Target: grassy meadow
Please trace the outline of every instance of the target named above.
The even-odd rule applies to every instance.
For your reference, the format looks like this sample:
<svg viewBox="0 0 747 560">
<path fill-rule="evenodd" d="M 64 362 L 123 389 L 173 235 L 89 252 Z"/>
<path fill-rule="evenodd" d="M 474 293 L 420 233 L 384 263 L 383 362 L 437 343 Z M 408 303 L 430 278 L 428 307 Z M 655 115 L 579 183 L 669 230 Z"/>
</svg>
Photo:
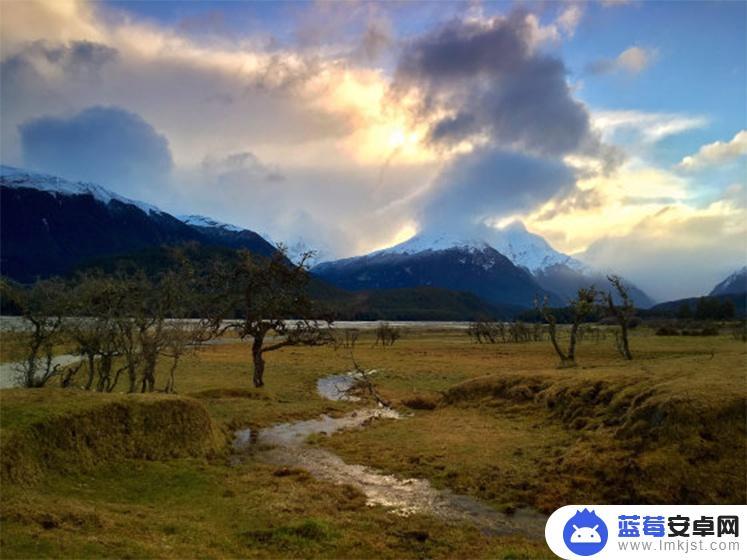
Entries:
<svg viewBox="0 0 747 560">
<path fill-rule="evenodd" d="M 349 348 L 288 347 L 267 354 L 266 388 L 251 388 L 249 345 L 237 342 L 203 347 L 179 366 L 175 395 L 104 394 L 57 388 L 0 390 L 2 465 L 0 548 L 4 558 L 57 557 L 216 557 L 551 558 L 542 540 L 484 535 L 471 526 L 450 524 L 428 515 L 398 516 L 379 506 L 369 506 L 356 488 L 318 481 L 300 469 L 280 469 L 250 456 L 238 465 L 230 458 L 232 431 L 349 412 L 361 404 L 323 400 L 316 392 L 316 379 L 353 368 Z M 561 369 L 549 342 L 474 344 L 462 330 L 407 329 L 393 347 L 373 346 L 373 333 L 363 333 L 354 352 L 356 363 L 373 374 L 378 390 L 405 416 L 399 420 L 377 420 L 365 428 L 310 439 L 312 444 L 332 450 L 346 460 L 403 476 L 427 478 L 435 485 L 475 497 L 506 513 L 525 506 L 545 513 L 567 503 L 745 503 L 745 404 L 747 400 L 746 345 L 730 336 L 663 337 L 642 326 L 630 338 L 634 361 L 620 358 L 612 336 L 580 343 L 577 368 Z M 17 355 L 12 338 L 3 337 L 2 360 Z M 161 387 L 167 374 L 164 367 L 157 381 Z"/>
</svg>

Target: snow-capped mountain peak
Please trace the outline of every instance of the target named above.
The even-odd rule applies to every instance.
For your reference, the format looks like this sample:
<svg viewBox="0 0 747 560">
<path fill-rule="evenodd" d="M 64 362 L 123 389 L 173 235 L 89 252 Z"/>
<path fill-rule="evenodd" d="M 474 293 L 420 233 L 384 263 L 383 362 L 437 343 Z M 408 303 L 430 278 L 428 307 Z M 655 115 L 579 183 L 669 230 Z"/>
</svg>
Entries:
<svg viewBox="0 0 747 560">
<path fill-rule="evenodd" d="M 10 166 L 0 165 L 0 179 L 2 179 L 3 186 L 11 188 L 29 188 L 66 196 L 79 195 L 89 195 L 97 200 L 107 204 L 113 200 L 125 204 L 136 206 L 147 214 L 152 213 L 161 214 L 165 212 L 154 206 L 140 201 L 133 200 L 122 196 L 94 183 L 81 181 L 69 181 L 56 176 L 28 171 Z"/>
<path fill-rule="evenodd" d="M 194 214 L 190 215 L 180 215 L 175 217 L 186 224 L 197 227 L 208 227 L 217 228 L 229 231 L 238 232 L 244 231 L 247 228 L 243 228 L 230 224 L 221 222 L 211 218 L 201 215 Z"/>
<path fill-rule="evenodd" d="M 481 227 L 470 234 L 435 232 L 421 232 L 400 244 L 374 252 L 370 255 L 384 255 L 391 254 L 412 255 L 427 251 L 437 252 L 452 249 L 464 250 L 472 253 L 491 248 L 504 255 L 516 265 L 525 268 L 534 274 L 554 265 L 564 265 L 579 272 L 587 269 L 583 263 L 554 249 L 541 236 L 528 232 L 522 223 L 517 221 L 503 228 Z"/>
<path fill-rule="evenodd" d="M 465 250 L 469 252 L 479 252 L 491 247 L 485 240 L 475 237 L 449 233 L 419 233 L 409 239 L 397 245 L 374 252 L 370 255 L 384 255 L 391 254 L 412 255 L 428 251 L 437 252 L 452 249 L 458 249 Z"/>
<path fill-rule="evenodd" d="M 587 269 L 586 265 L 574 258 L 555 250 L 544 238 L 539 235 L 529 232 L 521 222 L 516 221 L 501 229 L 492 228 L 490 234 L 491 245 L 499 252 L 506 256 L 516 265 L 524 267 L 534 274 L 554 265 L 564 265 L 576 271 L 581 272 Z"/>
</svg>

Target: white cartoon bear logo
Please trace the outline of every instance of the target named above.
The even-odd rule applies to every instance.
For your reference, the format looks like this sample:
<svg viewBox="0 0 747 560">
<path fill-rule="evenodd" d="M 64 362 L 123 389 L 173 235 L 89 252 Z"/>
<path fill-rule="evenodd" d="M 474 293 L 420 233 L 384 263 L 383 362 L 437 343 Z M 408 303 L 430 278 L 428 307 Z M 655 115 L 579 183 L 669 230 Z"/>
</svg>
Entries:
<svg viewBox="0 0 747 560">
<path fill-rule="evenodd" d="M 573 525 L 574 531 L 570 538 L 570 543 L 601 543 L 601 537 L 597 530 L 600 525 L 596 525 L 593 527 L 579 527 L 575 524 Z"/>
</svg>

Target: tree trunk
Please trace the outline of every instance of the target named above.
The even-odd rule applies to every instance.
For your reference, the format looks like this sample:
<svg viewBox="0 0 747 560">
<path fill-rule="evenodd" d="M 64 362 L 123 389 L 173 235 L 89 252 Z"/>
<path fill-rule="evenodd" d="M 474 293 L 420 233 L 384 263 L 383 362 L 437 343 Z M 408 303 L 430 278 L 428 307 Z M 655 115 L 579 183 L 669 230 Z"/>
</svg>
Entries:
<svg viewBox="0 0 747 560">
<path fill-rule="evenodd" d="M 577 341 L 578 331 L 578 323 L 574 323 L 571 328 L 568 354 L 567 355 L 568 361 L 575 363 L 575 350 Z"/>
<path fill-rule="evenodd" d="M 623 357 L 628 360 L 632 360 L 632 355 L 629 348 L 628 335 L 627 321 L 623 320 L 621 323 L 622 350 Z"/>
<path fill-rule="evenodd" d="M 253 373 L 253 382 L 254 386 L 258 388 L 264 386 L 263 378 L 265 363 L 261 352 L 253 355 L 253 364 L 254 368 Z"/>
<path fill-rule="evenodd" d="M 263 340 L 263 336 L 256 336 L 253 341 L 252 347 L 253 367 L 253 385 L 258 388 L 264 386 L 263 377 L 265 364 L 262 353 Z"/>
<path fill-rule="evenodd" d="M 174 358 L 171 366 L 168 380 L 163 392 L 170 393 L 175 393 L 175 372 L 178 366 L 179 358 Z"/>
<path fill-rule="evenodd" d="M 146 369 L 143 373 L 143 377 L 141 387 L 141 392 L 145 393 L 147 392 L 151 392 L 154 390 L 155 382 L 155 378 L 152 371 Z"/>
<path fill-rule="evenodd" d="M 136 367 L 132 364 L 128 365 L 129 389 L 128 393 L 133 393 L 137 392 L 137 372 Z"/>
<path fill-rule="evenodd" d="M 90 353 L 87 358 L 88 358 L 88 374 L 87 381 L 85 386 L 85 390 L 91 390 L 93 384 L 94 376 L 95 357 Z"/>
</svg>

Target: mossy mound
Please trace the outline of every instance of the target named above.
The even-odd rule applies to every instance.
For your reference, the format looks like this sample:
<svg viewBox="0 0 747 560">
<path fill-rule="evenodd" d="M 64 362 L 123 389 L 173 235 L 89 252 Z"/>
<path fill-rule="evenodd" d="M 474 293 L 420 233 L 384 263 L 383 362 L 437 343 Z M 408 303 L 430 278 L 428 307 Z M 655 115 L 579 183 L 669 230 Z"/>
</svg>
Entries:
<svg viewBox="0 0 747 560">
<path fill-rule="evenodd" d="M 678 376 L 648 377 L 624 375 L 601 375 L 597 372 L 579 371 L 541 375 L 499 375 L 482 377 L 456 385 L 444 395 L 443 404 L 461 407 L 479 407 L 487 411 L 533 413 L 547 423 L 559 423 L 577 435 L 575 441 L 543 466 L 544 480 L 536 490 L 538 508 L 552 509 L 565 503 L 582 503 L 593 501 L 608 503 L 744 503 L 747 493 L 744 473 L 747 468 L 747 396 L 738 374 L 731 381 L 728 375 Z"/>
<path fill-rule="evenodd" d="M 218 453 L 225 439 L 215 427 L 205 407 L 194 399 L 162 394 L 138 395 L 106 394 L 56 389 L 31 390 L 17 389 L 0 391 L 2 403 L 2 440 L 0 444 L 0 474 L 3 482 L 26 484 L 35 482 L 47 472 L 53 471 L 62 474 L 92 470 L 99 465 L 126 459 L 164 460 L 170 458 L 207 456 Z"/>
</svg>

